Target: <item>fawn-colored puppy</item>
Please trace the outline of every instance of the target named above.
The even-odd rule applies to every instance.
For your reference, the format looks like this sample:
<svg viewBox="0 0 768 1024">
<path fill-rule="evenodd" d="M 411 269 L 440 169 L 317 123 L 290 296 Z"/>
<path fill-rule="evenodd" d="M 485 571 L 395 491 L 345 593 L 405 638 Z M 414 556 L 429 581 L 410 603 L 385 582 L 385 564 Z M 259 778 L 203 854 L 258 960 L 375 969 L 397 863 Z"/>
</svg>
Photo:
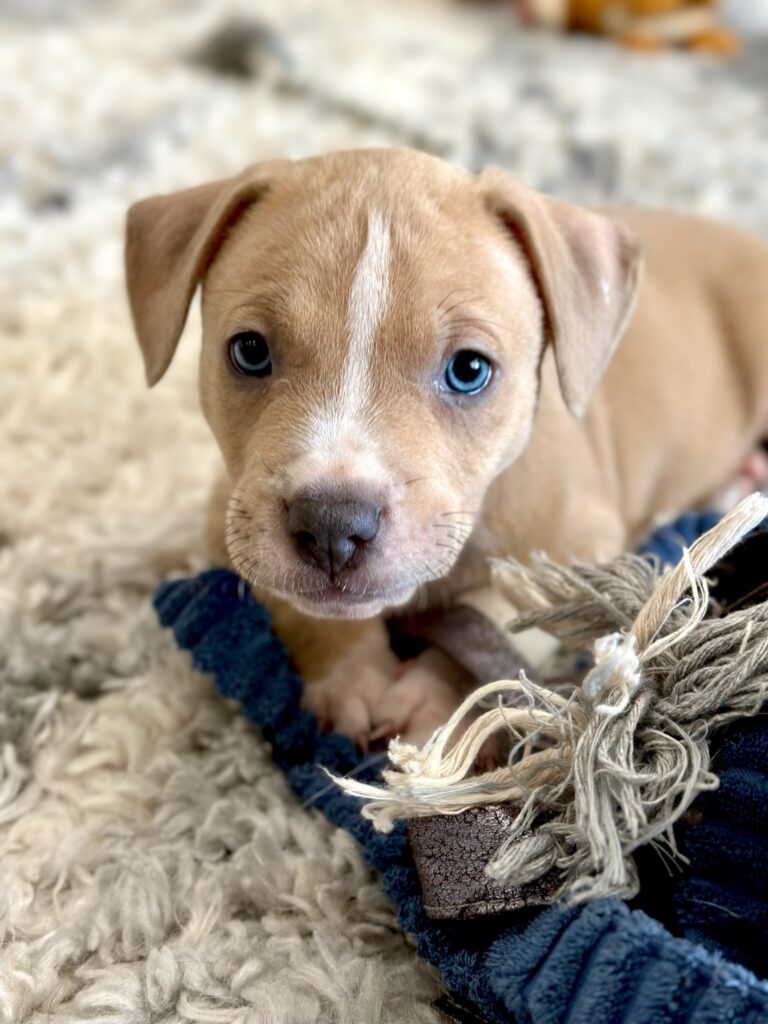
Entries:
<svg viewBox="0 0 768 1024">
<path fill-rule="evenodd" d="M 456 677 L 431 653 L 403 667 L 389 650 L 383 616 L 394 608 L 440 604 L 487 578 L 487 558 L 544 549 L 556 559 L 610 557 L 625 548 L 657 518 L 705 499 L 733 474 L 768 428 L 768 248 L 746 234 L 698 218 L 638 210 L 587 211 L 532 191 L 497 169 L 473 175 L 416 152 L 380 148 L 253 165 L 237 177 L 137 203 L 129 211 L 126 255 L 129 298 L 150 385 L 159 381 L 171 361 L 194 293 L 202 285 L 203 339 L 200 375 L 201 404 L 222 452 L 227 473 L 215 490 L 210 523 L 214 546 L 272 607 L 275 625 L 307 680 L 306 705 L 361 743 L 394 731 L 423 739 L 454 708 Z"/>
</svg>

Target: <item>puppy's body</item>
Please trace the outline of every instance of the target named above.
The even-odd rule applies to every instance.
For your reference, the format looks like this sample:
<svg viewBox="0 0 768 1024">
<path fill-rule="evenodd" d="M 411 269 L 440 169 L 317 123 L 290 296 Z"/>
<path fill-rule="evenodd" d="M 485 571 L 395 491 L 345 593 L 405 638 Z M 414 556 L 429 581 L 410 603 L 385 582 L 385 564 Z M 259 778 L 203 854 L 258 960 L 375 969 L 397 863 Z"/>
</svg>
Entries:
<svg viewBox="0 0 768 1024">
<path fill-rule="evenodd" d="M 203 283 L 202 403 L 228 467 L 211 508 L 211 533 L 220 543 L 226 528 L 228 556 L 275 611 L 275 623 L 309 681 L 308 704 L 357 739 L 407 727 L 419 739 L 452 709 L 447 665 L 400 669 L 389 651 L 381 616 L 396 605 L 442 603 L 487 578 L 487 557 L 544 550 L 557 559 L 609 557 L 626 547 L 656 519 L 705 499 L 733 474 L 750 448 L 768 432 L 768 249 L 742 233 L 701 219 L 640 210 L 588 213 L 531 192 L 497 171 L 474 178 L 433 159 L 401 150 L 347 152 L 305 162 L 261 166 L 229 181 L 138 204 L 130 215 L 127 260 L 132 307 L 151 382 L 169 363 L 196 284 Z M 232 344 L 244 331 L 269 346 L 269 375 L 256 379 L 232 371 Z M 469 351 L 493 369 L 488 384 L 472 395 L 452 391 L 450 369 L 456 356 Z"/>
</svg>

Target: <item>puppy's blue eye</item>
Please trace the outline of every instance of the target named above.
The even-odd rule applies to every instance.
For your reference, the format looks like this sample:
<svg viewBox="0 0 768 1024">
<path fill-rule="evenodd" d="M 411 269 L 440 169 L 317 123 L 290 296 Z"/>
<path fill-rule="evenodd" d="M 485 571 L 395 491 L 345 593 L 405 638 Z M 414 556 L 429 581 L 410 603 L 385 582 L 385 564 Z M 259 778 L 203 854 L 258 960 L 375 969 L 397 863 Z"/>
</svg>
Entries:
<svg viewBox="0 0 768 1024">
<path fill-rule="evenodd" d="M 263 378 L 269 376 L 272 371 L 272 360 L 268 344 L 264 336 L 258 332 L 248 331 L 237 334 L 230 340 L 229 347 L 230 358 L 233 365 L 238 372 L 245 375 Z"/>
<path fill-rule="evenodd" d="M 488 359 L 476 351 L 470 350 L 461 350 L 453 355 L 446 367 L 444 377 L 445 385 L 452 391 L 462 394 L 473 395 L 484 389 L 490 381 L 492 373 L 492 368 Z"/>
</svg>

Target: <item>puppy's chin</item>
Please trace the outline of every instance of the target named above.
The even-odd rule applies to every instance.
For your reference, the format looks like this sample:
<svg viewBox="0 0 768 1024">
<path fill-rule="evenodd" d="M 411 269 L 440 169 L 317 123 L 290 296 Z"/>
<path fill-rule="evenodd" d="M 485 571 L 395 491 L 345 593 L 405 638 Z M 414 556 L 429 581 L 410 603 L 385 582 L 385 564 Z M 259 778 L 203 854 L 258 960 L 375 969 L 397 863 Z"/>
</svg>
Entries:
<svg viewBox="0 0 768 1024">
<path fill-rule="evenodd" d="M 339 619 L 367 619 L 398 608 L 408 603 L 413 597 L 417 589 L 415 584 L 407 587 L 372 596 L 358 595 L 330 588 L 315 595 L 283 593 L 276 595 L 291 604 L 296 610 L 313 617 Z"/>
</svg>

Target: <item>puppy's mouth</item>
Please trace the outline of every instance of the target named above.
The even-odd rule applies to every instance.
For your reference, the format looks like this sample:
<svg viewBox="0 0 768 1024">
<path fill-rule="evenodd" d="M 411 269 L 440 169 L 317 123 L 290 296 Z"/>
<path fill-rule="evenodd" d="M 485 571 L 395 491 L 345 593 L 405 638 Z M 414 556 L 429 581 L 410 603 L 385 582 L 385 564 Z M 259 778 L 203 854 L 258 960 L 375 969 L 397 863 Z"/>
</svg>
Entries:
<svg viewBox="0 0 768 1024">
<path fill-rule="evenodd" d="M 385 588 L 374 588 L 359 590 L 344 587 L 336 583 L 329 582 L 325 587 L 309 590 L 297 590 L 280 593 L 280 597 L 289 602 L 300 611 L 315 617 L 358 619 L 373 617 L 386 610 L 399 607 L 411 600 L 417 589 L 417 584 L 412 583 Z"/>
<path fill-rule="evenodd" d="M 409 602 L 426 580 L 407 575 L 400 579 L 389 574 L 389 579 L 383 580 L 354 568 L 337 575 L 329 575 L 309 566 L 289 562 L 281 572 L 269 571 L 269 560 L 266 554 L 254 555 L 249 544 L 239 548 L 236 541 L 229 549 L 232 566 L 252 587 L 269 593 L 302 613 L 316 617 L 347 619 L 361 619 L 374 617 L 387 610 L 401 607 Z M 275 562 L 280 557 L 276 552 Z"/>
<path fill-rule="evenodd" d="M 426 584 L 444 577 L 453 566 L 471 529 L 464 513 L 440 513 L 426 526 L 417 526 L 409 532 L 401 521 L 392 537 L 393 516 L 386 517 L 368 503 L 340 500 L 320 502 L 317 498 L 296 499 L 285 508 L 287 521 L 267 522 L 254 523 L 253 506 L 236 492 L 230 502 L 227 517 L 226 543 L 233 567 L 256 590 L 268 593 L 302 613 L 315 617 L 346 619 L 368 619 L 407 606 Z"/>
</svg>

